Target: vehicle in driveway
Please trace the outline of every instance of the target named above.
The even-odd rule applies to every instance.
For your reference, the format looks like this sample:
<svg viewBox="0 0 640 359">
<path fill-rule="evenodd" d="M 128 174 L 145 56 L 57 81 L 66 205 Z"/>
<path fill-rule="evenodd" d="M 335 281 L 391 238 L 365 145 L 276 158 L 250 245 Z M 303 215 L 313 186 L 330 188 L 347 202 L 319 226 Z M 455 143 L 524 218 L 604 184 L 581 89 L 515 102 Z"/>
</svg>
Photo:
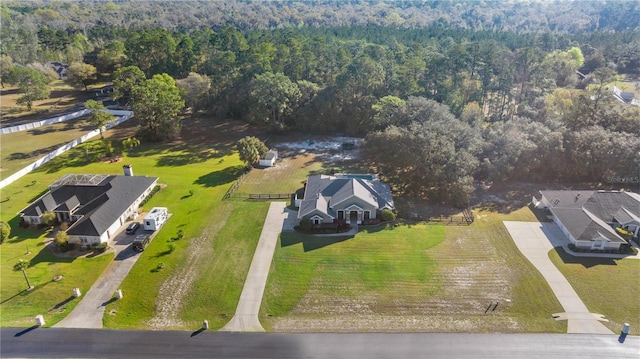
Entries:
<svg viewBox="0 0 640 359">
<path fill-rule="evenodd" d="M 140 252 L 144 251 L 147 245 L 149 244 L 150 240 L 150 236 L 148 235 L 137 235 L 132 244 L 132 248 L 137 251 Z"/>
<path fill-rule="evenodd" d="M 129 234 L 135 234 L 135 232 L 139 229 L 140 225 L 140 223 L 138 222 L 132 222 L 131 225 L 130 223 L 126 229 L 126 233 Z"/>
</svg>

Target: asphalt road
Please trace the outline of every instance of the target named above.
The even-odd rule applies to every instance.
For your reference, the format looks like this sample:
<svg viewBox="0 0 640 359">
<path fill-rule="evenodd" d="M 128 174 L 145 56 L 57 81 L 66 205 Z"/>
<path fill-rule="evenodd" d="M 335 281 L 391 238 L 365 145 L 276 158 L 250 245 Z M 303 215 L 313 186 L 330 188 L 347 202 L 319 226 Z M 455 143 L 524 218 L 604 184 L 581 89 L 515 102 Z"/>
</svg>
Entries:
<svg viewBox="0 0 640 359">
<path fill-rule="evenodd" d="M 107 358 L 286 358 L 392 358 L 396 359 L 437 358 L 497 358 L 539 358 L 588 359 L 614 358 L 619 359 L 640 357 L 640 337 L 632 336 L 622 338 L 615 335 L 583 334 L 486 334 L 440 333 L 382 334 L 381 333 L 353 334 L 320 333 L 316 334 L 248 333 L 227 332 L 141 331 L 90 329 L 44 328 L 0 328 L 0 358 L 60 357 Z"/>
</svg>

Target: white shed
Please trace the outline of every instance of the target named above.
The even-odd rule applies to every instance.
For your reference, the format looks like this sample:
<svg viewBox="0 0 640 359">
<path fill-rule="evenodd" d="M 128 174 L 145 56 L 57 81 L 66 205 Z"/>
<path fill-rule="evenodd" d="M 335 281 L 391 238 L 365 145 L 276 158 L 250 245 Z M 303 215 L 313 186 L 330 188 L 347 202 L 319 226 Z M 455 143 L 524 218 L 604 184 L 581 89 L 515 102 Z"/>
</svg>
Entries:
<svg viewBox="0 0 640 359">
<path fill-rule="evenodd" d="M 277 161 L 278 155 L 278 151 L 275 149 L 270 149 L 267 154 L 266 154 L 264 159 L 260 159 L 259 161 L 259 165 L 262 166 L 266 167 L 270 167 L 274 166 L 276 159 Z"/>
<path fill-rule="evenodd" d="M 143 218 L 143 226 L 144 230 L 148 230 L 153 231 L 158 230 L 164 223 L 168 217 L 168 211 L 166 207 L 155 207 Z"/>
</svg>

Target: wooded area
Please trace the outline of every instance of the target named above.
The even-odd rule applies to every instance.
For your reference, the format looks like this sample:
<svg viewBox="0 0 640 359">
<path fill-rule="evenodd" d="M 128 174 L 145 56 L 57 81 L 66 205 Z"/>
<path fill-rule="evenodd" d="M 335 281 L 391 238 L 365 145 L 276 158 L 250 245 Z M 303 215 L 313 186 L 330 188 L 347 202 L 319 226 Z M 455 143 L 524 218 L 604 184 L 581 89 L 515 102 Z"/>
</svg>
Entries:
<svg viewBox="0 0 640 359">
<path fill-rule="evenodd" d="M 72 79 L 80 89 L 95 77 L 114 82 L 117 97 L 133 106 L 142 123 L 140 135 L 153 141 L 171 138 L 178 134 L 177 110 L 185 104 L 220 118 L 240 119 L 278 131 L 294 130 L 312 133 L 336 133 L 364 136 L 368 160 L 400 190 L 464 206 L 474 180 L 592 181 L 625 184 L 638 182 L 640 160 L 640 108 L 615 101 L 608 87 L 613 80 L 630 79 L 637 85 L 640 74 L 640 1 L 545 2 L 418 1 L 216 2 L 4 2 L 1 7 L 3 64 L 19 63 L 36 72 L 47 61 L 61 61 L 72 65 Z M 11 74 L 3 65 L 2 82 L 16 83 L 17 69 Z M 80 66 L 85 64 L 95 67 L 95 74 Z"/>
</svg>

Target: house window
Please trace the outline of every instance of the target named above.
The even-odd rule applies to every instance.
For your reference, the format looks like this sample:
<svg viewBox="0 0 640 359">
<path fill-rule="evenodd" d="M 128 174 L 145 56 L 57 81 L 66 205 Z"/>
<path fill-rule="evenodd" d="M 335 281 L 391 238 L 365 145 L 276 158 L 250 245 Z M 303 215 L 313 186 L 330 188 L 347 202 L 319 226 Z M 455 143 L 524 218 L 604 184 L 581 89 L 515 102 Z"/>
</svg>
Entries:
<svg viewBox="0 0 640 359">
<path fill-rule="evenodd" d="M 369 220 L 370 218 L 370 211 L 364 211 L 364 220 Z"/>
<path fill-rule="evenodd" d="M 340 211 L 337 211 L 338 220 L 344 220 L 344 211 L 342 210 L 338 210 Z"/>
<path fill-rule="evenodd" d="M 316 225 L 320 224 L 320 221 L 318 219 L 314 219 L 314 224 Z"/>
</svg>

